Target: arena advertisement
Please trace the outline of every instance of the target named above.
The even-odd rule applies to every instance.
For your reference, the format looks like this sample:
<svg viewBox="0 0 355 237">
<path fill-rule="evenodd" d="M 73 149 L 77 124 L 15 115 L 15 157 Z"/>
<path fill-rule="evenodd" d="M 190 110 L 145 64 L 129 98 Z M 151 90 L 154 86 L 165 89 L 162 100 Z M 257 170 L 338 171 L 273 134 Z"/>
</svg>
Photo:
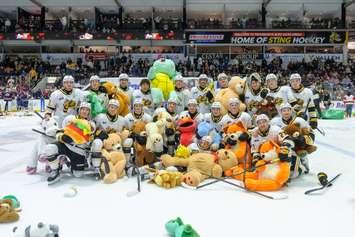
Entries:
<svg viewBox="0 0 355 237">
<path fill-rule="evenodd" d="M 233 32 L 187 32 L 186 38 L 188 43 L 218 43 L 240 45 L 313 45 L 336 44 L 344 44 L 346 41 L 346 32 L 327 31 L 317 32 L 310 32 L 298 31 L 292 32 L 288 31 L 272 32 L 265 32 L 261 31 L 255 32 Z"/>
</svg>

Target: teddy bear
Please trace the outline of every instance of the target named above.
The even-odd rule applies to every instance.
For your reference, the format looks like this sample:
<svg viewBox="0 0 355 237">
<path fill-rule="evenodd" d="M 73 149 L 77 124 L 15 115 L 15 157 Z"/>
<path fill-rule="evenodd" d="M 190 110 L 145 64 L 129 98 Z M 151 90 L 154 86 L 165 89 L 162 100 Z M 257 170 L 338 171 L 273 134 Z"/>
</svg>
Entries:
<svg viewBox="0 0 355 237">
<path fill-rule="evenodd" d="M 283 128 L 281 134 L 282 140 L 290 140 L 294 142 L 294 146 L 293 150 L 295 151 L 298 156 L 305 156 L 306 154 L 310 154 L 317 150 L 317 148 L 314 144 L 313 138 L 314 140 L 314 135 L 310 128 L 301 128 L 300 124 L 294 122 Z"/>
<path fill-rule="evenodd" d="M 193 186 L 197 186 L 204 180 L 210 177 L 220 178 L 223 174 L 223 172 L 239 164 L 233 152 L 228 150 L 222 149 L 213 154 L 203 153 L 197 153 L 193 154 L 188 158 L 184 159 L 173 157 L 167 154 L 162 156 L 162 162 L 165 167 L 178 166 L 187 167 L 187 173 L 185 173 L 183 177 L 183 181 L 188 185 Z"/>
<path fill-rule="evenodd" d="M 237 166 L 225 172 L 226 176 L 232 177 L 238 180 L 244 181 L 245 188 L 249 190 L 256 191 L 276 191 L 281 189 L 288 180 L 290 176 L 290 166 L 289 162 L 282 162 L 278 159 L 278 155 L 280 151 L 280 147 L 272 141 L 266 141 L 260 145 L 259 150 L 262 159 L 257 162 L 255 166 L 256 167 L 255 171 L 246 171 L 241 167 Z"/>
<path fill-rule="evenodd" d="M 146 124 L 145 127 L 147 138 L 146 147 L 148 151 L 156 153 L 162 153 L 163 151 L 163 139 L 162 135 L 164 132 L 164 125 L 162 121 L 158 121 L 156 122 L 151 122 Z"/>
<path fill-rule="evenodd" d="M 244 102 L 244 96 L 247 89 L 247 85 L 246 80 L 239 77 L 239 76 L 236 76 L 232 77 L 228 84 L 228 88 L 222 89 L 218 92 L 214 99 L 214 101 L 219 102 L 222 104 L 221 113 L 226 115 L 227 111 L 228 105 L 230 99 L 233 98 L 237 98 L 242 102 Z M 240 111 L 245 111 L 246 107 L 245 103 L 240 103 Z"/>
<path fill-rule="evenodd" d="M 15 209 L 13 202 L 11 199 L 6 199 L 0 199 L 0 223 L 9 223 L 14 222 L 19 220 L 19 217 L 18 210 Z"/>
<path fill-rule="evenodd" d="M 252 159 L 250 146 L 247 141 L 240 141 L 239 137 L 244 133 L 248 132 L 247 131 L 241 121 L 238 121 L 238 122 L 230 124 L 226 127 L 224 129 L 224 133 L 223 142 L 226 146 L 224 148 L 232 151 L 235 155 L 238 160 L 239 166 L 245 167 L 244 166 L 245 161 L 246 163 L 245 165 L 247 169 L 248 168 L 250 167 Z"/>
<path fill-rule="evenodd" d="M 101 163 L 100 171 L 103 178 L 103 182 L 109 184 L 114 183 L 118 179 L 124 176 L 125 174 L 126 157 L 122 151 L 121 143 L 121 137 L 115 133 L 110 133 L 108 138 L 103 141 L 103 146 L 102 153 L 103 157 L 107 160 L 108 166 L 109 167 L 105 167 L 105 162 Z"/>
<path fill-rule="evenodd" d="M 108 81 L 100 83 L 102 87 L 104 87 L 110 99 L 115 99 L 119 101 L 119 105 L 118 112 L 119 115 L 123 116 L 127 115 L 130 111 L 130 100 L 129 96 L 120 89 L 113 83 Z"/>
</svg>

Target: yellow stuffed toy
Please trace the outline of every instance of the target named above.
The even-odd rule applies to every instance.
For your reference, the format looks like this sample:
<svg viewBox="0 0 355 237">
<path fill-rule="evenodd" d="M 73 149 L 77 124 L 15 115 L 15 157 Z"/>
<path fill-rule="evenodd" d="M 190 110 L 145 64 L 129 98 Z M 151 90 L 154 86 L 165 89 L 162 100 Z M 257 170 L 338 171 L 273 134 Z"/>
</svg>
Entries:
<svg viewBox="0 0 355 237">
<path fill-rule="evenodd" d="M 228 110 L 228 106 L 230 98 L 237 98 L 243 101 L 246 90 L 247 85 L 246 80 L 241 78 L 237 76 L 233 76 L 235 77 L 232 77 L 228 84 L 228 88 L 222 89 L 218 92 L 214 99 L 214 101 L 221 102 L 222 106 L 221 110 L 222 114 L 226 114 Z M 246 105 L 242 103 L 240 103 L 239 108 L 240 106 L 240 111 L 245 111 L 246 107 Z"/>
<path fill-rule="evenodd" d="M 109 184 L 113 183 L 117 180 L 125 175 L 125 171 L 126 159 L 124 154 L 121 150 L 121 144 L 120 146 L 121 139 L 120 135 L 115 133 L 111 133 L 108 138 L 104 140 L 103 145 L 102 153 L 103 157 L 107 160 L 109 170 L 105 166 L 104 161 L 100 168 L 103 179 L 103 182 Z"/>
<path fill-rule="evenodd" d="M 180 144 L 180 146 L 179 144 L 175 152 L 175 157 L 182 158 L 188 158 L 190 155 L 190 150 L 189 148 L 185 146 Z"/>
<path fill-rule="evenodd" d="M 181 185 L 183 178 L 183 174 L 177 171 L 159 170 L 157 170 L 154 175 L 154 177 L 148 182 L 152 183 L 154 182 L 155 183 L 159 186 L 168 189 L 173 188 Z"/>
<path fill-rule="evenodd" d="M 119 105 L 118 112 L 119 115 L 123 116 L 127 115 L 130 111 L 130 98 L 120 89 L 114 84 L 114 83 L 106 81 L 108 82 L 103 82 L 102 85 L 105 88 L 108 95 L 110 99 L 115 99 L 119 101 Z"/>
</svg>

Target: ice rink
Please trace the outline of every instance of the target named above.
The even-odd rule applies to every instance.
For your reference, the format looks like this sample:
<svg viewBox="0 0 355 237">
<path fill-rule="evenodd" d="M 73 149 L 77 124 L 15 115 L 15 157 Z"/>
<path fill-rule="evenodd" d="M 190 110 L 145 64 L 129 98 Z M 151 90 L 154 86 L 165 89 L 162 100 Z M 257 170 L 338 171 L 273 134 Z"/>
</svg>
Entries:
<svg viewBox="0 0 355 237">
<path fill-rule="evenodd" d="M 48 186 L 43 175 L 28 176 L 25 171 L 26 163 L 38 135 L 30 130 L 38 127 L 39 120 L 38 116 L 24 117 L 12 116 L 0 119 L 0 197 L 9 194 L 15 195 L 21 202 L 20 220 L 12 224 L 0 224 L 0 237 L 11 236 L 12 227 L 37 223 L 39 221 L 59 225 L 61 237 L 114 237 L 118 236 L 147 237 L 167 236 L 164 225 L 167 220 L 180 216 L 184 222 L 192 224 L 202 237 L 239 236 L 280 236 L 284 237 L 303 236 L 339 236 L 346 237 L 354 236 L 355 212 L 355 119 L 341 120 L 321 120 L 319 126 L 325 130 L 326 137 L 316 132 L 317 151 L 309 157 L 311 173 L 293 181 L 281 191 L 289 196 L 285 200 L 270 200 L 241 190 L 227 184 L 217 183 L 200 190 L 192 190 L 180 187 L 172 190 L 164 190 L 152 184 L 143 183 L 141 193 L 132 197 L 126 197 L 128 192 L 136 189 L 136 180 L 125 178 L 111 185 L 88 179 L 65 178 L 59 183 L 53 186 Z M 308 196 L 304 195 L 305 190 L 319 186 L 316 174 L 321 171 L 327 173 L 330 178 L 341 172 L 342 174 L 332 187 L 317 195 Z M 62 195 L 72 186 L 77 187 L 78 195 L 72 198 L 66 198 Z"/>
</svg>

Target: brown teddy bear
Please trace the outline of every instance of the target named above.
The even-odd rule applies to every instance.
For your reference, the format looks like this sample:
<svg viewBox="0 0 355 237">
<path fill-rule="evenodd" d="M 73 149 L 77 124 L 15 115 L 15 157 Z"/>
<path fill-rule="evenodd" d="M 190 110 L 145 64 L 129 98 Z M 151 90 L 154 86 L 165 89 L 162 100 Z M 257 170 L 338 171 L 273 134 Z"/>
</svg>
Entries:
<svg viewBox="0 0 355 237">
<path fill-rule="evenodd" d="M 126 159 L 124 153 L 122 152 L 122 148 L 120 143 L 121 141 L 121 137 L 116 133 L 112 133 L 111 135 L 110 133 L 108 138 L 104 140 L 103 145 L 102 154 L 103 156 L 107 161 L 109 167 L 108 171 L 104 163 L 101 166 L 101 172 L 103 179 L 104 183 L 108 184 L 113 183 L 118 179 L 124 176 L 125 174 L 125 170 L 124 170 L 126 163 Z"/>
<path fill-rule="evenodd" d="M 238 163 L 237 159 L 232 151 L 221 149 L 215 153 L 217 154 L 197 153 L 193 154 L 188 158 L 184 159 L 173 157 L 167 154 L 162 156 L 162 162 L 165 167 L 174 166 L 178 166 L 187 167 L 187 173 L 183 177 L 183 181 L 188 185 L 197 187 L 202 181 L 206 179 L 210 176 L 217 178 L 222 178 L 223 172 L 237 165 Z"/>
<path fill-rule="evenodd" d="M 155 153 L 149 152 L 146 148 L 146 144 L 142 143 L 139 141 L 135 141 L 134 144 L 134 148 L 136 152 L 136 159 L 135 161 L 137 166 L 139 167 L 149 164 L 147 165 L 152 164 L 157 160 L 155 155 L 153 154 Z M 143 131 L 142 133 L 140 136 L 140 137 L 144 137 L 145 135 L 145 141 L 146 139 L 146 135 Z"/>
<path fill-rule="evenodd" d="M 244 102 L 244 96 L 247 89 L 247 85 L 246 80 L 239 77 L 240 76 L 235 76 L 233 77 L 232 77 L 228 84 L 228 88 L 222 89 L 216 95 L 214 100 L 219 102 L 223 105 L 222 106 L 221 110 L 222 114 L 226 114 L 227 112 L 229 101 L 232 98 L 237 98 L 243 102 Z M 246 105 L 242 103 L 240 103 L 240 111 L 245 111 L 246 107 Z"/>
<path fill-rule="evenodd" d="M 14 222 L 19 220 L 19 217 L 18 212 L 13 206 L 13 204 L 11 200 L 9 199 L 0 199 L 0 223 L 9 223 Z"/>
<path fill-rule="evenodd" d="M 281 137 L 288 139 L 287 138 L 287 137 L 291 140 L 295 141 L 295 145 L 294 149 L 297 155 L 302 156 L 306 154 L 310 154 L 317 150 L 317 148 L 314 144 L 313 139 L 312 140 L 313 133 L 310 128 L 301 128 L 300 124 L 298 123 L 292 123 L 282 129 Z M 299 137 L 303 137 L 304 138 L 304 142 L 297 142 Z"/>
</svg>

